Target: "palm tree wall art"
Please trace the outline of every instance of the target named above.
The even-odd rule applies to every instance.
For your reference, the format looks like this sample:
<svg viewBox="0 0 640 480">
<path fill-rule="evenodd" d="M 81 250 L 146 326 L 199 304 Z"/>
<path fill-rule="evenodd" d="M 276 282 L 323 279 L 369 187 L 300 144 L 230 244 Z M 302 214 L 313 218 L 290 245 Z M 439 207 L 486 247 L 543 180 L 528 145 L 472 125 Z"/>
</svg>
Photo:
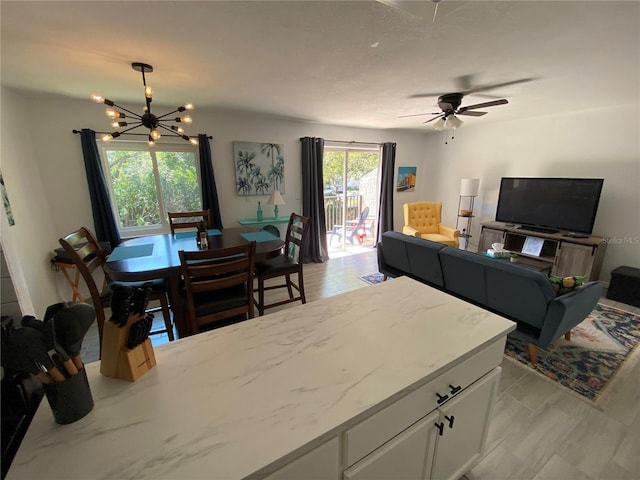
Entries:
<svg viewBox="0 0 640 480">
<path fill-rule="evenodd" d="M 284 181 L 284 167 L 283 148 L 282 144 L 245 142 L 234 141 L 233 144 L 236 173 L 236 185 L 237 193 L 242 196 L 255 195 L 267 195 L 277 189 L 281 194 L 285 194 Z"/>
</svg>

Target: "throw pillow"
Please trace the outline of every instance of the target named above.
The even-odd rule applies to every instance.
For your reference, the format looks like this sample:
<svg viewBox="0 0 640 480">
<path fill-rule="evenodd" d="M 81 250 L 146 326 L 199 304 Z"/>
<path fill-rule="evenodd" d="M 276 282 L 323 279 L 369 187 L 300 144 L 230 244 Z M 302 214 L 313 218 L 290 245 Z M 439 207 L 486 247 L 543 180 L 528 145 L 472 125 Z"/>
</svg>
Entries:
<svg viewBox="0 0 640 480">
<path fill-rule="evenodd" d="M 550 280 L 552 286 L 556 292 L 556 295 L 559 296 L 572 291 L 578 288 L 584 284 L 586 277 L 584 276 L 569 276 L 565 277 L 555 276 L 550 276 L 549 280 Z"/>
</svg>

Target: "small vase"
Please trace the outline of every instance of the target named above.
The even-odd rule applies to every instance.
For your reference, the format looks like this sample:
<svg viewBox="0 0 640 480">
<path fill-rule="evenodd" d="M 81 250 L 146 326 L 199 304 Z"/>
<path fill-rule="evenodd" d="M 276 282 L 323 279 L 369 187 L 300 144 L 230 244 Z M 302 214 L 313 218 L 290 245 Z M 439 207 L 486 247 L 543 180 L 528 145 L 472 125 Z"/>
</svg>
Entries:
<svg viewBox="0 0 640 480">
<path fill-rule="evenodd" d="M 257 215 L 257 220 L 258 222 L 262 222 L 263 220 L 263 214 L 261 206 L 261 202 L 259 200 L 258 204 Z"/>
</svg>

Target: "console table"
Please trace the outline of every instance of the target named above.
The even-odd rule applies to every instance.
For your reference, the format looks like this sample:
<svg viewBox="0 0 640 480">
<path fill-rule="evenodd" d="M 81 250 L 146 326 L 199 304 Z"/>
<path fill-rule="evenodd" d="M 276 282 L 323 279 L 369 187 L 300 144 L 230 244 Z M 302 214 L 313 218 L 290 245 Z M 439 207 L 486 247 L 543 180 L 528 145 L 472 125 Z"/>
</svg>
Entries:
<svg viewBox="0 0 640 480">
<path fill-rule="evenodd" d="M 487 222 L 482 224 L 479 249 L 480 253 L 485 252 L 494 243 L 503 243 L 505 249 L 518 254 L 522 261 L 540 270 L 550 270 L 550 275 L 565 276 L 586 276 L 588 280 L 598 280 L 602 263 L 606 249 L 606 243 L 603 237 L 591 236 L 584 238 L 574 238 L 565 233 L 543 233 L 525 229 L 499 222 Z M 533 255 L 522 252 L 528 237 L 542 241 L 542 247 L 539 255 Z"/>
<path fill-rule="evenodd" d="M 157 365 L 134 384 L 101 376 L 98 362 L 86 366 L 95 406 L 87 416 L 70 425 L 55 424 L 47 401 L 42 402 L 7 475 L 8 480 L 40 478 L 44 473 L 63 479 L 117 478 L 190 479 L 361 479 L 374 473 L 381 478 L 422 478 L 457 479 L 482 456 L 498 383 L 506 336 L 516 325 L 511 321 L 411 279 L 402 277 L 155 347 Z"/>
<path fill-rule="evenodd" d="M 242 219 L 238 220 L 238 224 L 245 226 L 260 225 L 277 224 L 288 223 L 290 217 L 284 217 L 280 216 L 278 217 L 263 217 L 262 221 L 257 220 L 257 218 L 247 219 Z"/>
</svg>

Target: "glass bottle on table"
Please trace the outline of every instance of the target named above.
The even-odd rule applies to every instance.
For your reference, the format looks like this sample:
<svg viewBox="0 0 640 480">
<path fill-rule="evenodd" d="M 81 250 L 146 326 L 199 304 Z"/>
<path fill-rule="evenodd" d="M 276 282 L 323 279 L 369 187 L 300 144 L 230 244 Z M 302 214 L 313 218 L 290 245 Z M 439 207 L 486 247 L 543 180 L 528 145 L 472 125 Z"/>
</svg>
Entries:
<svg viewBox="0 0 640 480">
<path fill-rule="evenodd" d="M 257 217 L 257 221 L 260 222 L 264 221 L 263 220 L 263 214 L 260 201 L 258 201 Z"/>
</svg>

